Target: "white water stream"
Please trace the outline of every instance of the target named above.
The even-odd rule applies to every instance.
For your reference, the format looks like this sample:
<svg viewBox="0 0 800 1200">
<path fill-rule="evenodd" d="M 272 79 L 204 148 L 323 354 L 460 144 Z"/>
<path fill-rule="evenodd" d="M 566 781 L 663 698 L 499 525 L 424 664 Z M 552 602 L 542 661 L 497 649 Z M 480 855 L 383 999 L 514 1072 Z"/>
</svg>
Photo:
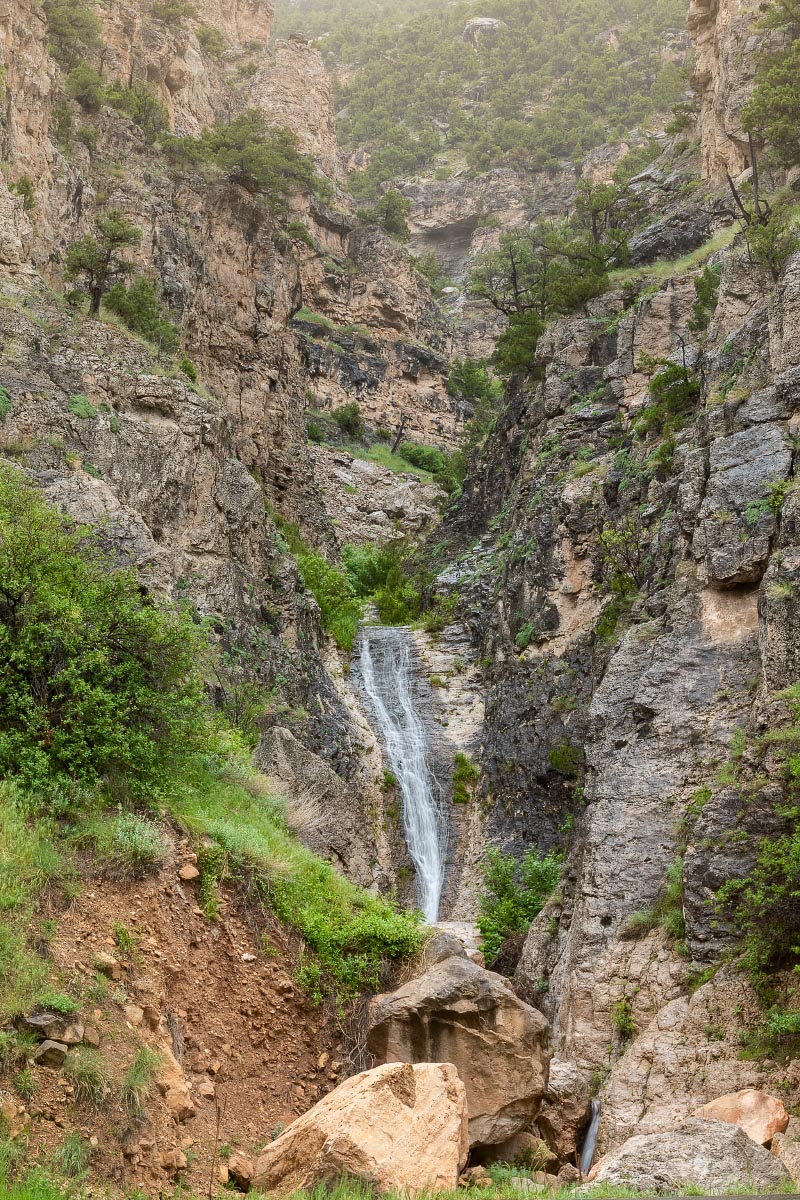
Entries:
<svg viewBox="0 0 800 1200">
<path fill-rule="evenodd" d="M 446 832 L 436 784 L 429 765 L 426 730 L 415 706 L 412 689 L 413 675 L 408 631 L 402 628 L 366 626 L 362 629 L 359 660 L 364 689 L 377 724 L 389 766 L 397 781 L 402 800 L 403 821 L 407 847 L 416 871 L 417 902 L 427 922 L 433 925 L 438 919 L 444 877 L 444 858 Z"/>
</svg>

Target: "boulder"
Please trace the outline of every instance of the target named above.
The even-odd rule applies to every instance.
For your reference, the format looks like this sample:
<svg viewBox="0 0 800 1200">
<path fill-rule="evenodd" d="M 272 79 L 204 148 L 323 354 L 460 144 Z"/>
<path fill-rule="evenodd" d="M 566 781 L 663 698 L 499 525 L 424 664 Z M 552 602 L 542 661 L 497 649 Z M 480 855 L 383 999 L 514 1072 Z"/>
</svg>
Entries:
<svg viewBox="0 0 800 1200">
<path fill-rule="evenodd" d="M 172 1052 L 166 1044 L 162 1044 L 159 1048 L 160 1064 L 156 1078 L 157 1087 L 164 1099 L 174 1121 L 179 1125 L 194 1116 L 196 1111 L 190 1093 L 190 1088 L 180 1065 Z"/>
<path fill-rule="evenodd" d="M 566 1061 L 557 1059 L 551 1062 L 547 1087 L 536 1122 L 542 1136 L 560 1161 L 564 1162 L 579 1153 L 580 1134 L 584 1131 L 590 1115 L 590 1097 L 588 1081 L 575 1065 Z"/>
<path fill-rule="evenodd" d="M 239 1151 L 234 1150 L 229 1157 L 227 1164 L 230 1181 L 241 1191 L 245 1192 L 249 1191 L 253 1178 L 254 1168 L 252 1160 Z"/>
<path fill-rule="evenodd" d="M 34 1052 L 33 1059 L 36 1065 L 55 1068 L 61 1066 L 64 1062 L 68 1052 L 68 1045 L 47 1038 Z"/>
<path fill-rule="evenodd" d="M 19 1020 L 19 1028 L 32 1033 L 44 1040 L 49 1039 L 71 1046 L 79 1044 L 84 1039 L 84 1026 L 82 1021 L 73 1016 L 69 1017 L 54 1013 L 47 1012 L 25 1016 Z"/>
<path fill-rule="evenodd" d="M 632 1137 L 618 1149 L 599 1160 L 588 1177 L 592 1182 L 633 1189 L 647 1195 L 684 1191 L 688 1187 L 700 1189 L 702 1194 L 718 1194 L 738 1189 L 745 1194 L 761 1191 L 768 1192 L 779 1187 L 785 1175 L 781 1163 L 734 1125 L 719 1121 L 691 1118 L 674 1131 Z"/>
<path fill-rule="evenodd" d="M 737 1126 L 755 1142 L 760 1145 L 771 1143 L 775 1135 L 786 1131 L 789 1121 L 789 1115 L 781 1101 L 757 1089 L 748 1088 L 716 1099 L 696 1110 L 693 1115 L 698 1118 L 725 1122 Z"/>
<path fill-rule="evenodd" d="M 406 1064 L 392 1063 L 362 1073 L 345 1081 L 295 1122 L 259 1155 L 254 1164 L 252 1187 L 278 1197 L 320 1185 L 327 1186 L 344 1176 L 361 1181 L 379 1193 L 400 1192 L 410 1195 L 455 1189 L 468 1154 L 465 1088 L 452 1064 Z"/>
<path fill-rule="evenodd" d="M 536 1010 L 517 998 L 502 978 L 464 958 L 450 957 L 394 993 L 376 997 L 370 1005 L 368 1048 L 378 1062 L 448 1062 L 454 1064 L 466 1086 L 471 1148 L 503 1142 L 530 1124 L 535 1117 L 548 1080 L 548 1021 Z"/>
<path fill-rule="evenodd" d="M 781 1164 L 787 1175 L 796 1187 L 800 1185 L 800 1143 L 789 1133 L 776 1133 L 772 1142 L 771 1153 Z"/>
</svg>

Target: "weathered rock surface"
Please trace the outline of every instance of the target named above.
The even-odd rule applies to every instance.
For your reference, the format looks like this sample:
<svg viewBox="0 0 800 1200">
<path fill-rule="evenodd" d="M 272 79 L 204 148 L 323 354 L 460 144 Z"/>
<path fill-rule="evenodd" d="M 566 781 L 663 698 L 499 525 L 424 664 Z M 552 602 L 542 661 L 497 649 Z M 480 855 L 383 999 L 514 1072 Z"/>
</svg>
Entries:
<svg viewBox="0 0 800 1200">
<path fill-rule="evenodd" d="M 378 1193 L 393 1191 L 415 1194 L 455 1189 L 468 1152 L 465 1088 L 452 1065 L 446 1063 L 406 1064 L 390 1063 L 350 1078 L 302 1116 L 259 1155 L 254 1164 L 253 1187 L 277 1196 L 332 1183 L 345 1175 L 375 1188 Z"/>
<path fill-rule="evenodd" d="M 775 1135 L 784 1133 L 789 1123 L 789 1115 L 781 1101 L 756 1089 L 749 1088 L 716 1099 L 696 1110 L 693 1116 L 702 1119 L 721 1121 L 735 1125 L 742 1130 L 755 1142 L 760 1145 L 771 1143 Z"/>
<path fill-rule="evenodd" d="M 573 1064 L 555 1057 L 550 1064 L 548 1083 L 541 1107 L 536 1119 L 536 1125 L 547 1143 L 561 1161 L 566 1161 L 579 1152 L 579 1135 L 584 1132 L 589 1117 L 590 1093 L 588 1081 Z"/>
<path fill-rule="evenodd" d="M 590 1178 L 593 1182 L 632 1188 L 645 1194 L 661 1194 L 691 1186 L 709 1195 L 740 1188 L 743 1192 L 766 1191 L 779 1187 L 784 1177 L 782 1165 L 764 1149 L 755 1143 L 737 1127 L 720 1122 L 692 1118 L 675 1130 L 659 1134 L 634 1136 L 618 1149 L 600 1160 L 592 1170 Z"/>
<path fill-rule="evenodd" d="M 534 1118 L 546 1087 L 549 1059 L 547 1022 L 539 1012 L 517 999 L 504 980 L 463 957 L 448 958 L 392 994 L 376 997 L 370 1005 L 368 1048 L 379 1062 L 451 1062 L 466 1085 L 471 1147 L 505 1141 Z"/>
</svg>

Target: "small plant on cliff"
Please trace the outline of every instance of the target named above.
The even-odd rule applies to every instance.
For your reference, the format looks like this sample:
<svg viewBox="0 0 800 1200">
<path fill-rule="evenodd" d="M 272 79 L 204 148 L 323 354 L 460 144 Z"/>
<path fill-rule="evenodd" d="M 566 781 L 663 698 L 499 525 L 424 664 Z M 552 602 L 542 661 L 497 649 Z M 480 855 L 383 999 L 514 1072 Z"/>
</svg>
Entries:
<svg viewBox="0 0 800 1200">
<path fill-rule="evenodd" d="M 696 278 L 694 283 L 696 298 L 692 307 L 692 315 L 688 323 L 688 328 L 693 332 L 702 334 L 708 327 L 717 305 L 721 278 L 721 264 L 713 266 L 706 266 L 700 276 Z"/>
<path fill-rule="evenodd" d="M 365 426 L 363 415 L 360 407 L 357 402 L 353 401 L 340 406 L 332 412 L 333 419 L 341 431 L 348 436 L 360 440 L 364 434 Z"/>
<path fill-rule="evenodd" d="M 89 299 L 89 315 L 94 317 L 98 314 L 102 300 L 114 283 L 131 273 L 134 265 L 123 256 L 123 251 L 140 243 L 142 234 L 140 229 L 125 218 L 121 211 L 115 209 L 96 220 L 97 237 L 83 237 L 69 246 L 66 258 L 66 274 L 69 279 L 78 280 Z"/>
<path fill-rule="evenodd" d="M 102 104 L 104 96 L 104 86 L 100 74 L 93 68 L 83 61 L 77 65 L 69 74 L 66 81 L 65 90 L 67 95 L 78 103 L 87 113 L 98 113 Z"/>
<path fill-rule="evenodd" d="M 121 282 L 114 284 L 105 296 L 104 303 L 108 310 L 118 315 L 126 326 L 158 347 L 161 353 L 171 353 L 178 347 L 178 331 L 167 315 L 160 301 L 155 284 L 143 277 L 138 277 L 128 288 Z"/>
<path fill-rule="evenodd" d="M 220 59 L 226 51 L 226 44 L 224 38 L 218 30 L 206 24 L 200 24 L 196 30 L 196 36 L 199 44 L 204 53 L 215 59 Z"/>
<path fill-rule="evenodd" d="M 780 165 L 791 166 L 800 162 L 800 38 L 795 37 L 787 51 L 764 58 L 753 94 L 742 113 L 742 126 L 768 145 L 770 154 Z M 799 20 L 795 15 L 793 21 Z"/>
<path fill-rule="evenodd" d="M 395 189 L 389 189 L 380 198 L 371 208 L 358 210 L 358 219 L 367 223 L 379 225 L 400 242 L 405 242 L 409 240 L 410 234 L 407 218 L 410 211 L 410 201 L 400 192 Z"/>
<path fill-rule="evenodd" d="M 628 997 L 623 996 L 614 1002 L 612 1010 L 612 1025 L 620 1040 L 624 1044 L 630 1041 L 635 1033 L 635 1026 L 631 1001 Z"/>
<path fill-rule="evenodd" d="M 455 754 L 453 774 L 452 778 L 453 784 L 453 802 L 457 804 L 468 804 L 472 798 L 476 786 L 480 778 L 480 771 L 478 767 L 467 754 L 459 751 Z"/>
<path fill-rule="evenodd" d="M 323 628 L 333 637 L 342 650 L 349 652 L 352 648 L 363 612 L 363 603 L 358 598 L 346 573 L 340 568 L 328 563 L 322 555 L 312 550 L 297 556 L 297 563 L 305 584 L 312 593 L 319 606 Z"/>
<path fill-rule="evenodd" d="M 128 116 L 143 132 L 147 140 L 151 142 L 162 132 L 169 128 L 169 114 L 152 85 L 145 81 L 133 81 L 127 84 L 115 80 L 105 91 L 104 98 L 105 102 L 118 111 Z"/>
<path fill-rule="evenodd" d="M 142 1046 L 136 1053 L 123 1079 L 121 1093 L 123 1105 L 131 1116 L 141 1116 L 145 1102 L 150 1092 L 155 1075 L 161 1065 L 161 1056 L 149 1046 Z"/>
<path fill-rule="evenodd" d="M 28 175 L 22 175 L 19 179 L 9 184 L 9 190 L 23 197 L 24 211 L 29 212 L 35 208 L 35 192 L 33 183 Z"/>
<path fill-rule="evenodd" d="M 562 857 L 552 851 L 543 856 L 534 846 L 528 850 L 520 861 L 491 847 L 487 851 L 482 868 L 482 889 L 479 900 L 478 926 L 482 939 L 482 949 L 488 963 L 494 959 L 506 937 L 515 933 L 525 933 L 558 884 L 562 868 Z"/>
</svg>

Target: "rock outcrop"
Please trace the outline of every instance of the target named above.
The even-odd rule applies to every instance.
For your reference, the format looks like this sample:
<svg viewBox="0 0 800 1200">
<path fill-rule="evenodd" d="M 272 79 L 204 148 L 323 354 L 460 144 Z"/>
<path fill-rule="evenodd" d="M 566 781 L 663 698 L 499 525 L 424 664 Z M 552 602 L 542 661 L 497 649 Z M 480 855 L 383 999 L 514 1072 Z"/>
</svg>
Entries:
<svg viewBox="0 0 800 1200">
<path fill-rule="evenodd" d="M 345 1176 L 371 1187 L 379 1193 L 394 1192 L 415 1195 L 455 1189 L 468 1152 L 465 1089 L 453 1066 L 446 1064 L 403 1065 L 392 1062 L 350 1078 L 297 1120 L 258 1156 L 254 1164 L 253 1187 L 279 1197 L 321 1185 L 332 1185 Z"/>
<path fill-rule="evenodd" d="M 390 995 L 377 996 L 370 1006 L 368 1048 L 379 1062 L 453 1062 L 466 1088 L 471 1147 L 504 1142 L 534 1119 L 546 1087 L 549 1056 L 547 1045 L 548 1025 L 540 1013 L 516 998 L 505 980 L 463 957 L 450 957 Z"/>
<path fill-rule="evenodd" d="M 590 1174 L 591 1182 L 634 1189 L 643 1194 L 667 1194 L 690 1187 L 702 1190 L 704 1194 L 729 1192 L 739 1186 L 743 1192 L 768 1191 L 780 1188 L 786 1177 L 781 1164 L 763 1148 L 757 1145 L 738 1128 L 721 1122 L 694 1118 L 687 1121 L 676 1130 L 660 1134 L 635 1136 L 597 1163 Z"/>
<path fill-rule="evenodd" d="M 696 1110 L 694 1116 L 701 1119 L 721 1121 L 738 1126 L 752 1140 L 760 1145 L 769 1145 L 775 1136 L 785 1132 L 789 1123 L 789 1115 L 781 1101 L 765 1093 L 751 1088 L 720 1097 Z"/>
</svg>

